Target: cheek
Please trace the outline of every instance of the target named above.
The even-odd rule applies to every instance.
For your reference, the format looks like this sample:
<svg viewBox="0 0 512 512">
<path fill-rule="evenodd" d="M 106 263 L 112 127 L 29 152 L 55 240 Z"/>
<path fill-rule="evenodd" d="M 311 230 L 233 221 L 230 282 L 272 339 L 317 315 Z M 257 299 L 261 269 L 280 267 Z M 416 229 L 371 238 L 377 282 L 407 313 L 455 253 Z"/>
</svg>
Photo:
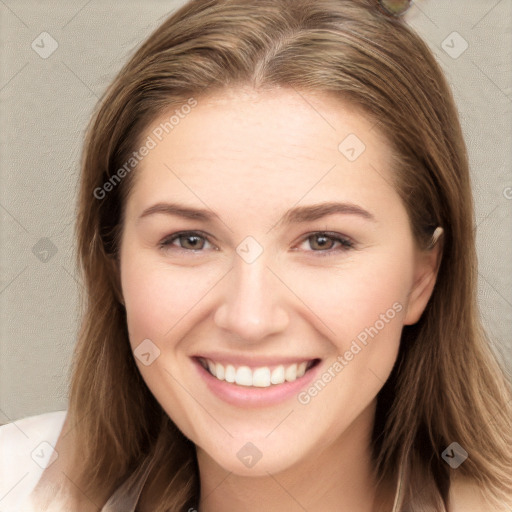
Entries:
<svg viewBox="0 0 512 512">
<path fill-rule="evenodd" d="M 181 366 L 180 342 L 188 325 L 189 315 L 193 315 L 197 305 L 212 286 L 211 281 L 202 272 L 200 280 L 198 270 L 171 267 L 142 254 L 135 253 L 122 254 L 121 282 L 127 314 L 127 321 L 130 343 L 134 352 L 135 361 L 146 384 L 162 407 L 184 432 L 191 433 L 195 432 L 195 425 L 202 420 L 196 409 L 194 402 L 175 381 L 184 382 L 184 377 L 180 374 Z M 159 351 L 157 355 L 153 345 L 144 340 L 149 340 L 154 343 Z M 150 354 L 146 364 L 143 357 L 146 352 Z"/>
<path fill-rule="evenodd" d="M 332 351 L 322 371 L 310 386 L 302 391 L 298 397 L 301 414 L 297 415 L 293 428 L 297 428 L 310 417 L 325 418 L 324 442 L 334 441 L 345 428 L 366 409 L 375 398 L 390 375 L 398 354 L 403 323 L 407 285 L 404 281 L 404 275 L 399 266 L 378 264 L 374 266 L 375 273 L 367 267 L 365 272 L 354 271 L 335 275 L 331 272 L 322 293 L 318 290 L 309 296 L 311 308 L 319 312 L 322 320 L 332 331 L 327 334 Z"/>
<path fill-rule="evenodd" d="M 161 340 L 201 301 L 213 284 L 207 273 L 195 271 L 192 267 L 188 269 L 172 267 L 153 261 L 149 264 L 141 258 L 131 258 L 128 254 L 122 265 L 121 280 L 127 313 L 128 329 L 132 343 L 139 339 L 152 338 Z"/>
<path fill-rule="evenodd" d="M 382 253 L 371 258 L 366 258 L 363 263 L 355 260 L 336 267 L 301 268 L 290 272 L 286 277 L 286 282 L 293 283 L 293 292 L 305 302 L 311 313 L 308 318 L 326 338 L 334 344 L 340 353 L 349 348 L 352 340 L 359 337 L 363 342 L 368 335 L 368 330 L 375 334 L 375 327 L 391 339 L 399 338 L 405 314 L 408 294 L 412 280 L 412 267 L 406 258 L 400 261 L 395 258 L 386 258 Z"/>
<path fill-rule="evenodd" d="M 389 376 L 397 357 L 406 309 L 407 296 L 412 280 L 412 266 L 409 259 L 386 258 L 382 253 L 374 258 L 365 261 L 365 265 L 346 266 L 337 270 L 326 269 L 323 275 L 318 270 L 310 274 L 304 272 L 294 281 L 302 287 L 298 294 L 307 298 L 307 304 L 319 319 L 316 323 L 330 343 L 332 356 L 323 372 L 319 377 L 320 382 L 302 395 L 300 403 L 307 404 L 314 402 L 317 414 L 324 414 L 325 404 L 331 404 L 333 415 L 342 413 L 351 418 L 356 417 L 375 397 Z M 333 419 L 333 435 L 338 431 Z"/>
</svg>

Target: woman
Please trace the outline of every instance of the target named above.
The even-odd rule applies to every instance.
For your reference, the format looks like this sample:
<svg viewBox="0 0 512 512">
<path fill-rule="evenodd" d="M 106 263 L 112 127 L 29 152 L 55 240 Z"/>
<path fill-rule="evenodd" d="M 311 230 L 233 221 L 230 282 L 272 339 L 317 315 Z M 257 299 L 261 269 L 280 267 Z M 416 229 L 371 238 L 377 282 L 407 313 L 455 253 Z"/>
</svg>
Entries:
<svg viewBox="0 0 512 512">
<path fill-rule="evenodd" d="M 477 314 L 474 227 L 467 156 L 453 98 L 436 61 L 424 43 L 405 24 L 371 0 L 260 0 L 256 5 L 246 0 L 196 0 L 179 9 L 150 36 L 111 84 L 89 128 L 83 157 L 78 224 L 79 259 L 86 288 L 85 312 L 75 356 L 68 411 L 55 447 L 58 456 L 44 471 L 29 499 L 37 510 L 170 511 L 290 510 L 327 511 L 480 511 L 511 510 L 511 387 L 490 348 Z"/>
</svg>

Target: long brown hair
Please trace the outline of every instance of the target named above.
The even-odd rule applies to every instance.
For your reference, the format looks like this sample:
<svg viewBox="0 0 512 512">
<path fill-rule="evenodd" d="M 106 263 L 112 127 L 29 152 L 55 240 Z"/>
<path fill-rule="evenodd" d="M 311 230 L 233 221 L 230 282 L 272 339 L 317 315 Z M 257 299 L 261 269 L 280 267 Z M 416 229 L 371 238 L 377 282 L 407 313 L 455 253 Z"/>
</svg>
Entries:
<svg viewBox="0 0 512 512">
<path fill-rule="evenodd" d="M 157 458 L 159 472 L 169 483 L 159 498 L 158 511 L 181 511 L 197 504 L 199 485 L 194 446 L 174 425 L 142 380 L 131 352 L 118 277 L 118 251 L 125 205 L 136 169 L 114 182 L 114 176 L 140 144 L 145 129 L 163 112 L 214 91 L 248 84 L 258 89 L 280 86 L 306 91 L 329 92 L 356 106 L 375 121 L 393 149 L 395 185 L 406 207 L 417 245 L 425 248 L 436 225 L 444 227 L 443 254 L 435 290 L 419 322 L 404 327 L 398 358 L 389 379 L 378 395 L 372 450 L 378 477 L 394 479 L 401 460 L 407 469 L 402 511 L 446 510 L 451 476 L 455 471 L 478 482 L 490 500 L 509 500 L 512 487 L 511 386 L 481 326 L 476 297 L 477 273 L 473 208 L 467 153 L 451 91 L 428 46 L 403 22 L 381 12 L 374 0 L 194 0 L 177 10 L 142 44 L 105 93 L 88 130 L 83 155 L 77 228 L 79 264 L 85 285 L 83 318 L 74 360 L 68 414 L 75 426 L 77 466 L 81 467 L 85 494 L 109 493 L 149 457 Z M 470 455 L 456 471 L 440 455 L 454 441 Z M 109 193 L 98 193 L 110 179 Z"/>
</svg>

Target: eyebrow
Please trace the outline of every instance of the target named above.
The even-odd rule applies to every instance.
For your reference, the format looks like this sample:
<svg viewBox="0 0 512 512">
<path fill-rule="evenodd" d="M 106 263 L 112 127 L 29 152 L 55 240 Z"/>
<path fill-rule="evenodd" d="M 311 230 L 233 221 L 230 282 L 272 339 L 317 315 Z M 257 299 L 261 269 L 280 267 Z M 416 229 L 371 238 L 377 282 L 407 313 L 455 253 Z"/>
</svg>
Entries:
<svg viewBox="0 0 512 512">
<path fill-rule="evenodd" d="M 329 215 L 338 214 L 355 215 L 372 222 L 376 222 L 376 218 L 373 214 L 361 207 L 352 203 L 326 202 L 313 205 L 295 207 L 288 210 L 281 218 L 276 225 L 282 225 L 308 222 L 317 220 Z M 215 219 L 220 219 L 219 215 L 210 210 L 190 207 L 186 205 L 177 203 L 158 203 L 144 210 L 138 218 L 137 222 L 143 218 L 151 215 L 158 214 L 172 215 L 191 220 L 196 220 L 206 222 L 211 222 Z"/>
</svg>

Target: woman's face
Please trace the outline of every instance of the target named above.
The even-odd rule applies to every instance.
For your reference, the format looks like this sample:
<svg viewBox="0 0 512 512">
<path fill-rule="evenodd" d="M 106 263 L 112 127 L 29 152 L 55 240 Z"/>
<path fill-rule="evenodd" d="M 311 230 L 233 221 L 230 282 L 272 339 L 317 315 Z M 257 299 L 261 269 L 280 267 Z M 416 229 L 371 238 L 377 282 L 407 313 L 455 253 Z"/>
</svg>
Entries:
<svg viewBox="0 0 512 512">
<path fill-rule="evenodd" d="M 126 307 L 130 340 L 141 375 L 160 404 L 184 434 L 196 444 L 200 453 L 235 474 L 263 475 L 284 470 L 341 439 L 351 425 L 372 421 L 376 396 L 389 375 L 398 353 L 402 325 L 417 322 L 428 300 L 434 283 L 432 256 L 416 250 L 406 211 L 394 187 L 390 150 L 377 128 L 355 109 L 331 96 L 280 89 L 259 94 L 249 89 L 237 89 L 198 99 L 168 123 L 176 108 L 155 121 L 141 139 L 149 150 L 140 152 L 134 189 L 128 199 L 120 253 L 122 290 Z M 216 376 L 203 367 L 209 365 Z"/>
</svg>

